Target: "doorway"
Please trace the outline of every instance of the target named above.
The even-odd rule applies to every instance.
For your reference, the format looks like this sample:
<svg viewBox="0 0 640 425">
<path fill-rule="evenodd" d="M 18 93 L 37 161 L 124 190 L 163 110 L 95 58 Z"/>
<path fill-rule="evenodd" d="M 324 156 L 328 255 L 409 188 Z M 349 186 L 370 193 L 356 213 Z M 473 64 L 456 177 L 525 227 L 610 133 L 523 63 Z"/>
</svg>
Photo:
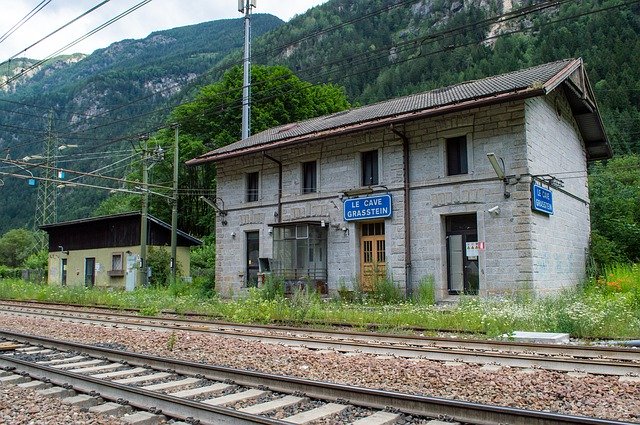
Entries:
<svg viewBox="0 0 640 425">
<path fill-rule="evenodd" d="M 66 286 L 67 282 L 67 258 L 62 258 L 61 261 L 61 284 L 62 286 Z"/>
<path fill-rule="evenodd" d="M 449 216 L 445 217 L 446 233 L 447 261 L 447 276 L 448 290 L 449 294 L 456 294 L 477 295 L 479 291 L 479 280 L 478 251 L 470 249 L 470 242 L 478 242 L 477 231 L 477 223 L 475 214 Z"/>
<path fill-rule="evenodd" d="M 88 287 L 93 287 L 95 283 L 95 258 L 85 258 L 85 286 Z"/>
<path fill-rule="evenodd" d="M 252 231 L 250 232 L 246 232 L 246 263 L 247 283 L 247 287 L 258 287 L 259 259 L 259 231 Z"/>
<path fill-rule="evenodd" d="M 368 292 L 373 291 L 376 281 L 386 278 L 385 227 L 385 222 L 377 222 L 375 223 L 363 223 L 361 227 L 360 252 L 361 289 Z"/>
</svg>

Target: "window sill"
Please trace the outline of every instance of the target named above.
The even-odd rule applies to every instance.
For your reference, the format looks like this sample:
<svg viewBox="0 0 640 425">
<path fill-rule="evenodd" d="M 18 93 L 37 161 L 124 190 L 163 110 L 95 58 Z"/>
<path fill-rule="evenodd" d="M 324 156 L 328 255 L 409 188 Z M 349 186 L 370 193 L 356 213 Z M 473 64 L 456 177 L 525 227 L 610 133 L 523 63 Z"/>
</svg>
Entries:
<svg viewBox="0 0 640 425">
<path fill-rule="evenodd" d="M 123 270 L 109 270 L 108 272 L 108 276 L 113 277 L 121 277 L 125 275 L 125 271 Z"/>
</svg>

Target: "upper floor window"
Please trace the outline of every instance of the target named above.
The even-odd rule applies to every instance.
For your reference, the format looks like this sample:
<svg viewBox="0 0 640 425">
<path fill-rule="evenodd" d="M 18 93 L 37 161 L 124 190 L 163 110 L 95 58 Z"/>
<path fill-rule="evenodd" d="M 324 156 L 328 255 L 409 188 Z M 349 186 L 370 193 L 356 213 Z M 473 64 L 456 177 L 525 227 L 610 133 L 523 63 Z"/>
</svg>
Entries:
<svg viewBox="0 0 640 425">
<path fill-rule="evenodd" d="M 446 138 L 446 145 L 447 169 L 447 175 L 451 175 L 468 174 L 467 146 L 467 136 L 457 136 L 459 137 Z"/>
<path fill-rule="evenodd" d="M 259 172 L 254 172 L 246 174 L 246 202 L 253 202 L 258 201 L 259 185 Z"/>
<path fill-rule="evenodd" d="M 373 150 L 371 151 L 364 152 L 361 154 L 362 176 L 362 186 L 371 186 L 379 184 L 378 157 L 378 150 Z"/>
<path fill-rule="evenodd" d="M 317 161 L 311 161 L 309 162 L 304 162 L 302 165 L 302 193 L 304 194 L 317 192 Z"/>
</svg>

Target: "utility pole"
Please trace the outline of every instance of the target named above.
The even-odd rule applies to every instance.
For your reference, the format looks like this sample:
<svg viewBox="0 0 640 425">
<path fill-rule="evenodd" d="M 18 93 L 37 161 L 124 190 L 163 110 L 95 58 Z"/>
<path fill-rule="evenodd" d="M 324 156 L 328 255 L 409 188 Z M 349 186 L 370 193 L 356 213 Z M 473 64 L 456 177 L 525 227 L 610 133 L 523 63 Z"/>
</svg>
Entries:
<svg viewBox="0 0 640 425">
<path fill-rule="evenodd" d="M 177 272 L 177 232 L 178 210 L 178 184 L 179 146 L 179 124 L 175 123 L 174 126 L 175 135 L 174 144 L 173 169 L 173 185 L 172 208 L 171 233 L 171 273 L 173 281 L 175 281 Z"/>
<path fill-rule="evenodd" d="M 36 232 L 37 250 L 46 249 L 48 244 L 46 234 L 38 230 L 40 226 L 57 222 L 57 196 L 55 179 L 57 178 L 55 170 L 57 146 L 57 141 L 53 133 L 53 112 L 51 109 L 48 116 L 47 134 L 44 147 L 44 180 L 41 181 L 38 187 L 34 224 Z"/>
<path fill-rule="evenodd" d="M 245 14 L 244 21 L 245 42 L 244 55 L 244 68 L 243 91 L 243 102 L 242 129 L 242 139 L 247 139 L 250 135 L 250 125 L 251 103 L 250 95 L 251 77 L 251 33 L 250 20 L 251 8 L 256 6 L 256 0 L 238 0 L 238 11 Z"/>
<path fill-rule="evenodd" d="M 142 205 L 141 222 L 140 245 L 140 267 L 139 271 L 140 283 L 143 286 L 147 286 L 148 282 L 148 272 L 147 257 L 148 217 L 149 192 L 148 187 L 148 166 L 147 162 L 149 161 L 148 148 L 148 136 L 141 136 L 140 138 L 143 144 L 142 163 L 143 172 L 142 185 Z"/>
</svg>

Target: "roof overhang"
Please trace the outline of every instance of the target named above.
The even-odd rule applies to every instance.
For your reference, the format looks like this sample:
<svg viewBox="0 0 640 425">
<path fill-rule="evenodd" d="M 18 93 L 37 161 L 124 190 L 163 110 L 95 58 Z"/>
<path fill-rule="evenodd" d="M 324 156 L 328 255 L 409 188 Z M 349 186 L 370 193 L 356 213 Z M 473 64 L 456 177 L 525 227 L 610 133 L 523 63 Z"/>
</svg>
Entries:
<svg viewBox="0 0 640 425">
<path fill-rule="evenodd" d="M 485 106 L 515 100 L 528 98 L 546 94 L 544 88 L 528 88 L 521 91 L 496 94 L 490 97 L 471 99 L 461 102 L 395 115 L 373 120 L 354 123 L 343 126 L 265 143 L 249 147 L 221 153 L 212 153 L 203 155 L 186 162 L 189 166 L 201 165 L 207 163 L 213 163 L 250 154 L 298 144 L 314 140 L 325 139 L 385 126 L 392 124 L 399 124 L 422 118 L 437 116 L 481 106 Z"/>
<path fill-rule="evenodd" d="M 597 106 L 594 95 L 587 77 L 582 59 L 573 59 L 548 80 L 525 88 L 494 93 L 428 108 L 395 114 L 364 121 L 352 122 L 344 125 L 306 133 L 230 150 L 221 151 L 213 151 L 187 161 L 186 165 L 193 166 L 216 162 L 294 145 L 341 136 L 395 124 L 400 124 L 418 119 L 432 117 L 500 103 L 547 95 L 555 89 L 563 90 L 569 101 L 573 115 L 577 123 L 586 148 L 588 161 L 611 158 L 612 153 Z"/>
</svg>

